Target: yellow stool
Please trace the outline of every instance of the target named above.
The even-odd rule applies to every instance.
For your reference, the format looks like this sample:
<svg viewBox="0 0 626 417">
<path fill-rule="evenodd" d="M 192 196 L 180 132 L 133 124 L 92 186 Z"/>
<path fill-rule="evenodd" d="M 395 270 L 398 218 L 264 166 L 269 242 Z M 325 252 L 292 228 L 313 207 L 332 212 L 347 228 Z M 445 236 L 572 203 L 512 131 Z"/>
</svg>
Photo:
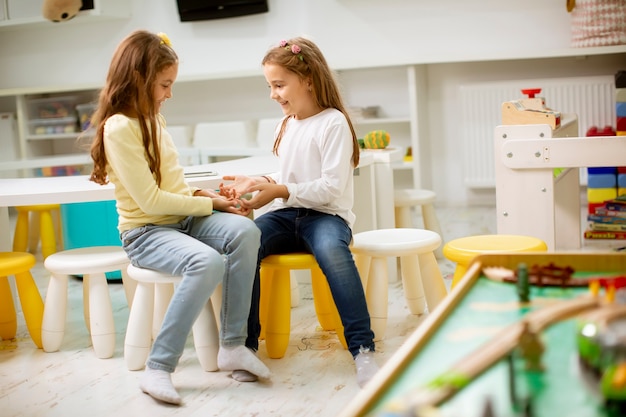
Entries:
<svg viewBox="0 0 626 417">
<path fill-rule="evenodd" d="M 273 254 L 263 259 L 261 263 L 260 275 L 261 295 L 259 309 L 261 328 L 261 338 L 265 338 L 267 353 L 270 358 L 282 358 L 287 350 L 290 334 L 291 285 L 290 270 L 310 269 L 311 273 L 313 296 L 316 313 L 321 326 L 325 330 L 335 330 L 342 345 L 347 348 L 342 323 L 332 297 L 328 283 L 313 255 L 308 253 Z"/>
<path fill-rule="evenodd" d="M 546 243 L 540 239 L 534 237 L 517 235 L 480 235 L 461 238 L 453 240 L 444 245 L 443 253 L 446 258 L 457 263 L 452 282 L 451 287 L 454 287 L 461 279 L 467 270 L 467 268 L 473 258 L 478 255 L 488 253 L 515 252 L 546 252 L 548 249 Z"/>
<path fill-rule="evenodd" d="M 36 263 L 36 259 L 32 254 L 21 252 L 0 252 L 0 338 L 5 339 L 11 339 L 15 337 L 17 328 L 16 312 L 8 279 L 9 274 L 14 276 L 27 328 L 33 341 L 38 348 L 42 348 L 41 330 L 44 306 L 43 301 L 30 270 Z"/>
<path fill-rule="evenodd" d="M 57 242 L 60 249 L 61 245 L 60 218 L 60 204 L 44 204 L 42 205 L 16 206 L 16 209 L 18 214 L 15 229 L 13 244 L 13 251 L 18 252 L 25 252 L 30 245 L 30 251 L 34 253 L 38 243 L 38 239 L 29 243 L 31 214 L 33 215 L 33 225 L 39 225 L 38 235 L 33 233 L 33 236 L 38 236 L 41 241 L 41 250 L 44 260 L 51 254 L 57 252 Z M 58 242 L 56 236 L 58 236 L 59 241 Z"/>
</svg>

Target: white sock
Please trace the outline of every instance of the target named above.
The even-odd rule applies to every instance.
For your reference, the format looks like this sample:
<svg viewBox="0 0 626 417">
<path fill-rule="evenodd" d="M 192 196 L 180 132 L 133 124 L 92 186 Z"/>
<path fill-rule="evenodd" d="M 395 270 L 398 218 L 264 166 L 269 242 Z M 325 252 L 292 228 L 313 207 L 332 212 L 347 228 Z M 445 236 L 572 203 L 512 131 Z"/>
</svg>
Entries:
<svg viewBox="0 0 626 417">
<path fill-rule="evenodd" d="M 375 375 L 379 368 L 374 359 L 374 353 L 368 349 L 361 348 L 360 353 L 354 358 L 356 367 L 357 377 L 357 383 L 362 389 L 368 381 Z"/>
<path fill-rule="evenodd" d="M 233 379 L 239 382 L 256 382 L 258 379 L 257 375 L 255 375 L 245 370 L 233 370 L 231 376 Z"/>
<path fill-rule="evenodd" d="M 259 360 L 255 354 L 249 349 L 243 345 L 241 345 L 234 347 L 228 347 L 220 346 L 218 354 L 218 365 L 219 369 L 224 371 L 245 370 L 252 374 L 262 378 L 268 378 L 272 375 L 269 370 L 263 362 Z"/>
<path fill-rule="evenodd" d="M 146 366 L 145 370 L 140 378 L 140 387 L 143 392 L 158 400 L 168 403 L 177 405 L 182 402 L 181 398 L 174 387 L 171 380 L 171 373 L 161 370 L 153 369 Z"/>
</svg>

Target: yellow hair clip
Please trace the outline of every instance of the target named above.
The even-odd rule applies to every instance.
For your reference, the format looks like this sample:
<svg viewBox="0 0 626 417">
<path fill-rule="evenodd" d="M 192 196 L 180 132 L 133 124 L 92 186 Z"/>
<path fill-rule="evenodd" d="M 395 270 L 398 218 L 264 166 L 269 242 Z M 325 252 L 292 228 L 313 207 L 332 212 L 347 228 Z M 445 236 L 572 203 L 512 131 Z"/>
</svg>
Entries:
<svg viewBox="0 0 626 417">
<path fill-rule="evenodd" d="M 165 33 L 161 32 L 160 32 L 156 34 L 158 35 L 157 36 L 161 38 L 161 44 L 164 44 L 169 47 L 173 47 L 169 38 Z"/>
</svg>

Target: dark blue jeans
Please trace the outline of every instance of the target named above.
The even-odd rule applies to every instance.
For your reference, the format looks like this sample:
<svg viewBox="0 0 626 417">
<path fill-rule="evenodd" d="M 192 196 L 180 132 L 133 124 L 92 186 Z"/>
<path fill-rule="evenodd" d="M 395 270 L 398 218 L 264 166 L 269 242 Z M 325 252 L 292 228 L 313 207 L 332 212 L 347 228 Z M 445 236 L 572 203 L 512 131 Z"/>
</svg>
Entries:
<svg viewBox="0 0 626 417">
<path fill-rule="evenodd" d="M 349 349 L 353 356 L 357 355 L 361 346 L 374 351 L 374 335 L 370 326 L 370 318 L 361 281 L 349 247 L 352 237 L 351 229 L 345 221 L 338 216 L 322 213 L 311 209 L 299 208 L 289 208 L 265 213 L 256 219 L 255 223 L 261 231 L 261 240 L 248 325 L 248 337 L 245 345 L 257 351 L 260 332 L 259 313 L 260 285 L 259 269 L 260 261 L 269 255 L 302 251 L 313 254 L 326 277 L 344 327 L 344 333 Z"/>
</svg>

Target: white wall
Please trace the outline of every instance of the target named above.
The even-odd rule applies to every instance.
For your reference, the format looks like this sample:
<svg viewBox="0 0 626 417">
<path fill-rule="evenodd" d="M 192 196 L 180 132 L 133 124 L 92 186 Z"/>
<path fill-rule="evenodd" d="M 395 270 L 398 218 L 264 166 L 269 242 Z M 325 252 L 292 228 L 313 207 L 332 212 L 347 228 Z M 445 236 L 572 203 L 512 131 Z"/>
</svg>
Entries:
<svg viewBox="0 0 626 417">
<path fill-rule="evenodd" d="M 424 186 L 434 189 L 443 203 L 464 204 L 493 199 L 493 195 L 477 193 L 464 187 L 459 144 L 460 125 L 452 122 L 457 114 L 458 86 L 466 82 L 500 79 L 540 78 L 582 75 L 613 74 L 624 54 L 607 58 L 545 60 L 499 61 L 514 56 L 547 56 L 570 45 L 570 19 L 563 0 L 269 0 L 270 13 L 222 20 L 180 23 L 175 0 L 129 0 L 132 18 L 85 24 L 79 21 L 32 28 L 18 28 L 0 31 L 0 90 L 28 87 L 97 86 L 102 84 L 112 52 L 119 41 L 131 31 L 140 28 L 168 33 L 181 59 L 179 79 L 199 77 L 212 74 L 260 74 L 260 60 L 267 49 L 281 39 L 304 34 L 317 42 L 334 68 L 343 69 L 417 63 L 448 62 L 427 67 L 430 133 L 423 157 Z M 221 87 L 221 95 L 232 87 L 233 99 L 219 108 L 206 111 L 235 111 L 243 107 L 263 106 L 261 113 L 274 111 L 263 82 L 258 87 L 253 79 L 247 78 L 240 83 L 228 82 Z M 174 90 L 175 97 L 186 97 L 195 93 L 180 83 Z M 478 57 L 488 58 L 486 63 L 454 64 Z M 241 102 L 258 88 L 258 96 Z M 178 109 L 192 109 L 194 105 L 191 101 Z M 196 91 L 199 98 L 212 92 Z M 7 100 L 0 100 L 0 108 Z"/>
<path fill-rule="evenodd" d="M 322 49 L 333 68 L 345 68 L 431 61 L 451 57 L 462 60 L 465 56 L 486 55 L 504 55 L 541 49 L 548 51 L 569 46 L 569 17 L 562 0 L 415 0 L 269 0 L 269 13 L 231 19 L 180 23 L 175 0 L 129 0 L 132 15 L 130 19 L 84 24 L 78 22 L 52 23 L 45 27 L 18 29 L 0 32 L 0 89 L 101 82 L 113 50 L 119 41 L 132 30 L 140 28 L 168 33 L 182 60 L 179 76 L 259 70 L 259 62 L 267 48 L 283 38 L 304 34 L 313 38 Z"/>
</svg>

